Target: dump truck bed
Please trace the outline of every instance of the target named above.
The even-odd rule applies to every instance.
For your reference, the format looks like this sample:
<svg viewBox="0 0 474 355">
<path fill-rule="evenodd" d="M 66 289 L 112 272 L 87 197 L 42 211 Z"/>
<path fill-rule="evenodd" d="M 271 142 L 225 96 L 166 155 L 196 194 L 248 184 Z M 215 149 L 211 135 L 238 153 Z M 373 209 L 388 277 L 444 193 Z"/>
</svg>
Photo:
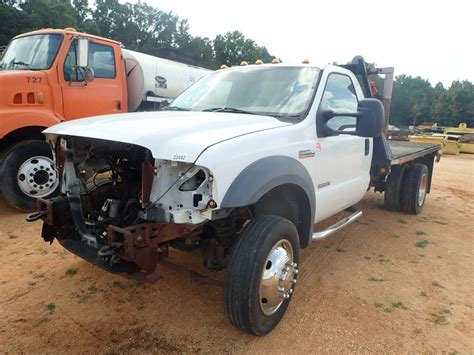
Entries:
<svg viewBox="0 0 474 355">
<path fill-rule="evenodd" d="M 390 159 L 392 165 L 397 165 L 402 164 L 408 161 L 414 160 L 437 152 L 441 147 L 441 146 L 437 144 L 423 143 L 410 142 L 404 141 L 388 140 L 388 146 L 390 150 Z"/>
</svg>

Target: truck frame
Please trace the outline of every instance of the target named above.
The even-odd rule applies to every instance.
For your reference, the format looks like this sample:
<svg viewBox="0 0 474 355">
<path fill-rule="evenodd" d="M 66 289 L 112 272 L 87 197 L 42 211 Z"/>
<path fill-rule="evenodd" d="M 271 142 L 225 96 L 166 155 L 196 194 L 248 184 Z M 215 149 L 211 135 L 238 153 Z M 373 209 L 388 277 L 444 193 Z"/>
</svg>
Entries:
<svg viewBox="0 0 474 355">
<path fill-rule="evenodd" d="M 224 307 L 231 324 L 253 335 L 266 335 L 280 322 L 294 294 L 299 271 L 299 252 L 314 240 L 325 238 L 359 218 L 363 213 L 355 206 L 370 188 L 384 193 L 385 206 L 389 209 L 415 214 L 420 213 L 430 190 L 437 145 L 389 142 L 383 134 L 386 123 L 383 104 L 360 86 L 370 89 L 364 61 L 358 57 L 348 66 L 329 65 L 322 70 L 312 65 L 267 64 L 223 69 L 211 74 L 184 92 L 163 112 L 133 114 L 128 120 L 120 115 L 61 124 L 44 131 L 54 151 L 61 180 L 61 194 L 56 198 L 38 201 L 38 212 L 28 217 L 29 221 L 43 220 L 42 238 L 51 244 L 55 239 L 68 250 L 109 272 L 145 281 L 155 281 L 158 262 L 167 257 L 170 249 L 201 250 L 205 267 L 216 271 L 225 269 L 224 292 Z M 314 232 L 319 223 L 339 213 L 343 214 L 336 223 L 321 231 Z"/>
</svg>

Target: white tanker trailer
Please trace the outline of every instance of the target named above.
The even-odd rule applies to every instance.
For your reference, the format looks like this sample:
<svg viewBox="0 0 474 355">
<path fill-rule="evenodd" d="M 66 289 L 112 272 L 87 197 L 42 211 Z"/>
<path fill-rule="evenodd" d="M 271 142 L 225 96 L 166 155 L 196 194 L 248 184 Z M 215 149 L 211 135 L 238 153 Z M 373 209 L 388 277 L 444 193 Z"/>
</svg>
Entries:
<svg viewBox="0 0 474 355">
<path fill-rule="evenodd" d="M 171 101 L 187 88 L 211 71 L 203 68 L 185 64 L 141 53 L 123 49 L 123 55 L 126 66 L 128 98 L 128 103 L 129 111 L 136 111 L 150 107 L 159 106 L 164 102 Z"/>
</svg>

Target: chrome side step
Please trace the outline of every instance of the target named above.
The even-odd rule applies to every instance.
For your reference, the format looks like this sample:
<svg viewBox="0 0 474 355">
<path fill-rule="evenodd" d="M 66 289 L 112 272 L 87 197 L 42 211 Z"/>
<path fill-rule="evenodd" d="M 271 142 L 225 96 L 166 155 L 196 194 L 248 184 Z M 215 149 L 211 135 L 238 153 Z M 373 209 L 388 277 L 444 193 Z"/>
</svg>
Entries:
<svg viewBox="0 0 474 355">
<path fill-rule="evenodd" d="M 350 224 L 362 216 L 362 211 L 354 207 L 349 207 L 351 208 L 346 209 L 347 212 L 352 212 L 352 214 L 342 219 L 333 225 L 322 231 L 318 232 L 314 232 L 312 236 L 312 240 L 317 240 L 325 238 L 329 236 Z"/>
</svg>

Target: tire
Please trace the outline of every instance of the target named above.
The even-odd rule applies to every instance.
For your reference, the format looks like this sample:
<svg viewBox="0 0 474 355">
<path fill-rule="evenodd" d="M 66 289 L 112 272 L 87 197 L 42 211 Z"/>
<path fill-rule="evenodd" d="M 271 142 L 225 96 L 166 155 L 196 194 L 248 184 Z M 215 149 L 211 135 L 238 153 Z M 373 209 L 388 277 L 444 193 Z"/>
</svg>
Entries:
<svg viewBox="0 0 474 355">
<path fill-rule="evenodd" d="M 288 220 L 278 216 L 266 215 L 255 219 L 246 226 L 234 245 L 226 271 L 224 283 L 224 301 L 225 311 L 231 324 L 244 331 L 257 336 L 265 335 L 275 328 L 283 316 L 292 298 L 298 272 L 299 252 L 299 240 L 297 230 L 294 224 Z"/>
<path fill-rule="evenodd" d="M 45 141 L 35 140 L 28 140 L 13 145 L 6 153 L 0 167 L 0 184 L 5 200 L 14 207 L 20 210 L 30 212 L 36 210 L 36 198 L 41 197 L 41 198 L 52 197 L 57 194 L 59 187 L 59 183 L 56 169 L 53 160 L 53 156 L 50 147 Z"/>
<path fill-rule="evenodd" d="M 401 202 L 403 177 L 406 169 L 406 165 L 398 165 L 392 167 L 389 175 L 385 184 L 384 199 L 384 205 L 386 209 L 393 211 L 401 211 Z"/>
<path fill-rule="evenodd" d="M 419 214 L 423 208 L 426 197 L 428 182 L 428 169 L 426 165 L 420 164 L 415 164 L 407 170 L 403 179 L 401 202 L 402 211 L 412 214 Z"/>
</svg>

